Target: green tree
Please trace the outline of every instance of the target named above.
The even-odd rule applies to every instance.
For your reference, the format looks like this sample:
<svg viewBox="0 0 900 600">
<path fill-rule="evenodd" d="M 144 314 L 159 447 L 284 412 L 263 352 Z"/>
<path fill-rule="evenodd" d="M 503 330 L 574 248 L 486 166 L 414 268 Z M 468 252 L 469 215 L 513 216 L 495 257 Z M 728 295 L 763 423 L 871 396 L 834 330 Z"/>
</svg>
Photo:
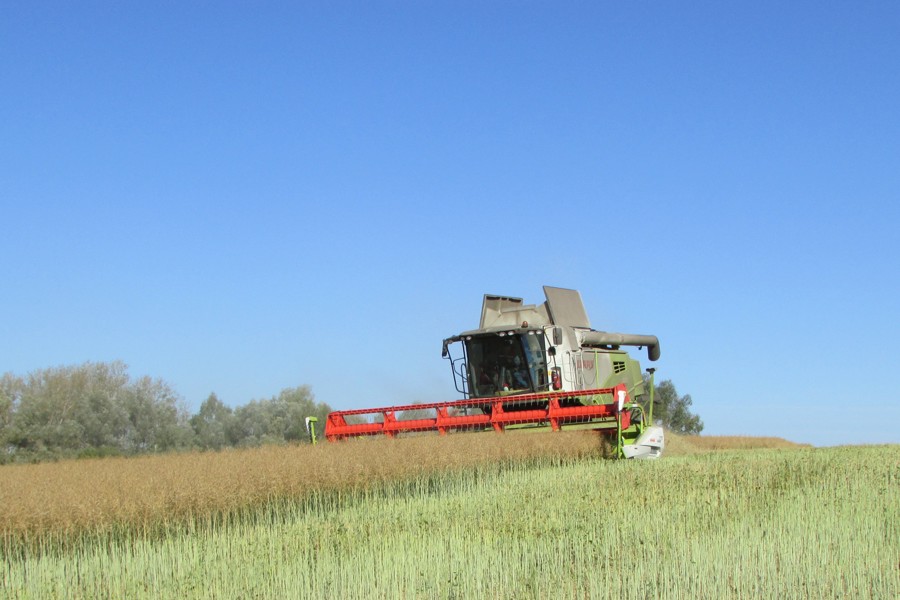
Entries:
<svg viewBox="0 0 900 600">
<path fill-rule="evenodd" d="M 155 452 L 189 447 L 193 442 L 194 434 L 189 422 L 189 415 L 180 398 L 168 384 L 159 379 L 154 379 L 144 376 L 129 387 L 124 395 L 124 403 L 128 414 L 129 424 L 125 441 L 125 449 L 130 452 Z"/>
<path fill-rule="evenodd" d="M 262 400 L 254 400 L 234 411 L 234 419 L 229 436 L 232 444 L 239 446 L 253 446 L 266 443 L 303 442 L 308 441 L 305 425 L 305 418 L 311 415 L 318 418 L 320 428 L 324 426 L 327 416 L 331 409 L 327 404 L 315 402 L 310 386 L 303 386 L 284 389 L 274 398 Z"/>
<path fill-rule="evenodd" d="M 274 429 L 271 424 L 269 405 L 270 400 L 252 400 L 245 405 L 238 407 L 234 411 L 234 418 L 227 432 L 230 444 L 238 447 L 257 446 L 263 443 L 278 441 L 269 433 Z"/>
<path fill-rule="evenodd" d="M 21 396 L 23 381 L 9 373 L 5 373 L 0 379 L 0 464 L 4 464 L 12 460 L 12 444 L 15 437 L 13 431 L 14 415 Z"/>
<path fill-rule="evenodd" d="M 115 447 L 121 440 L 127 424 L 126 416 L 119 403 L 123 389 L 128 381 L 125 365 L 121 362 L 105 363 L 89 363 L 83 365 L 51 368 L 34 371 L 24 378 L 18 391 L 19 397 L 13 418 L 12 445 L 27 453 L 59 455 L 80 451 L 88 448 Z"/>
<path fill-rule="evenodd" d="M 416 408 L 400 412 L 397 416 L 398 420 L 409 420 L 430 419 L 434 419 L 436 416 L 436 412 L 434 409 Z M 421 404 L 421 402 L 416 402 L 413 404 Z"/>
<path fill-rule="evenodd" d="M 306 417 L 317 417 L 320 427 L 324 427 L 328 414 L 333 409 L 325 403 L 317 403 L 309 385 L 304 385 L 297 387 L 283 389 L 274 401 L 277 417 L 277 428 L 282 434 L 285 441 L 308 441 L 308 436 L 305 424 Z"/>
<path fill-rule="evenodd" d="M 108 363 L 93 363 L 36 370 L 21 378 L 6 373 L 0 380 L 0 460 L 7 462 L 14 460 L 37 460 L 63 457 L 160 451 L 189 446 L 194 434 L 187 421 L 187 413 L 179 396 L 162 380 L 145 377 L 133 382 L 129 377 L 126 365 L 119 360 Z"/>
<path fill-rule="evenodd" d="M 286 388 L 270 399 L 252 401 L 234 410 L 222 403 L 215 394 L 210 394 L 196 415 L 189 415 L 180 396 L 164 380 L 145 377 L 132 380 L 123 362 L 93 363 L 36 370 L 23 377 L 7 373 L 0 377 L 0 463 L 104 454 L 136 454 L 194 447 L 217 449 L 227 446 L 253 446 L 265 443 L 308 442 L 305 417 L 316 417 L 323 429 L 331 408 L 327 404 L 316 402 L 309 386 Z"/>
<path fill-rule="evenodd" d="M 704 426 L 702 420 L 690 411 L 692 400 L 690 395 L 679 396 L 672 380 L 665 380 L 655 386 L 653 417 L 655 422 L 676 433 L 693 435 L 701 432 Z"/>
<path fill-rule="evenodd" d="M 215 393 L 211 393 L 201 405 L 197 414 L 191 417 L 190 422 L 195 434 L 196 444 L 201 448 L 218 450 L 229 444 L 228 432 L 231 430 L 234 417 L 232 409 L 220 401 Z"/>
<path fill-rule="evenodd" d="M 128 416 L 122 401 L 129 382 L 126 365 L 120 361 L 110 363 L 87 363 L 79 367 L 71 367 L 64 369 L 60 385 L 74 401 L 73 417 L 81 430 L 78 450 L 93 449 L 121 450 L 122 442 L 127 436 Z"/>
</svg>

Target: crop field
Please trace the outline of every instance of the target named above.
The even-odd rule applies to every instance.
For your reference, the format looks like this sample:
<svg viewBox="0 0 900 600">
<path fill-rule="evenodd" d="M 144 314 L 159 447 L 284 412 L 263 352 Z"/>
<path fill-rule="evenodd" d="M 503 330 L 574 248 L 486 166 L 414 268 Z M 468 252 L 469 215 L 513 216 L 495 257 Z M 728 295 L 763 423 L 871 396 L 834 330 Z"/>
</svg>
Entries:
<svg viewBox="0 0 900 600">
<path fill-rule="evenodd" d="M 595 436 L 576 434 L 462 435 L 130 459 L 95 460 L 0 468 L 0 531 L 4 561 L 0 597 L 21 598 L 284 598 L 760 598 L 900 598 L 900 446 L 804 448 L 783 441 L 754 438 L 670 438 L 670 454 L 658 461 L 606 461 Z"/>
</svg>

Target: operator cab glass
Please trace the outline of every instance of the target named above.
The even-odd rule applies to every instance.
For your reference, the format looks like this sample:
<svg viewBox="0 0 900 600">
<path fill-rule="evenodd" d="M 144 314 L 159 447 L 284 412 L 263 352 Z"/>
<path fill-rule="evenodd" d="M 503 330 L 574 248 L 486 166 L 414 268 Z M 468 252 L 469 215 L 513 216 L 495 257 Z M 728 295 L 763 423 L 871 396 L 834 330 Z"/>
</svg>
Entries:
<svg viewBox="0 0 900 600">
<path fill-rule="evenodd" d="M 520 333 L 509 335 L 488 334 L 470 338 L 465 341 L 468 370 L 469 393 L 472 398 L 489 397 L 511 394 L 532 393 L 548 389 L 546 362 L 543 332 L 539 331 L 532 333 Z"/>
</svg>

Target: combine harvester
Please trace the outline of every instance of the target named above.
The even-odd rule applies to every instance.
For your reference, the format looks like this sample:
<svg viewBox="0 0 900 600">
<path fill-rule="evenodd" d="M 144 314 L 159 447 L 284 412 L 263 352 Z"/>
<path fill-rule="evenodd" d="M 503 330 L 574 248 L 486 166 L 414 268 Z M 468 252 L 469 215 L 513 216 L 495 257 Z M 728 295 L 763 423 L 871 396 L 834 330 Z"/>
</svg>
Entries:
<svg viewBox="0 0 900 600">
<path fill-rule="evenodd" d="M 479 328 L 443 340 L 443 357 L 449 360 L 457 390 L 464 395 L 464 400 L 330 412 L 324 432 L 329 442 L 354 437 L 435 431 L 442 435 L 449 433 L 541 428 L 562 429 L 594 429 L 611 437 L 620 458 L 659 458 L 664 446 L 663 428 L 652 425 L 653 369 L 646 369 L 650 374 L 649 400 L 644 410 L 645 386 L 639 363 L 622 350 L 622 346 L 647 347 L 649 360 L 655 361 L 661 356 L 657 336 L 611 333 L 592 330 L 579 291 L 544 286 L 546 301 L 540 305 L 524 305 L 521 298 L 485 295 Z M 450 348 L 458 342 L 461 346 L 461 355 L 454 357 Z"/>
</svg>

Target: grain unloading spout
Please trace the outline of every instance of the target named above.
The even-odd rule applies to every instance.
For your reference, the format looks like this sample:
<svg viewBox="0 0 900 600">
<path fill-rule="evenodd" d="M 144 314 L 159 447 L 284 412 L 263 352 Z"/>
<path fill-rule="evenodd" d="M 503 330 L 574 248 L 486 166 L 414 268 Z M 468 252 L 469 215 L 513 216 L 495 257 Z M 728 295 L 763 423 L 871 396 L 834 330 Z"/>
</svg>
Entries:
<svg viewBox="0 0 900 600">
<path fill-rule="evenodd" d="M 594 331 L 584 332 L 583 343 L 584 346 L 616 347 L 621 346 L 630 346 L 647 347 L 649 360 L 654 361 L 660 359 L 660 348 L 657 336 L 647 335 L 625 334 Z"/>
<path fill-rule="evenodd" d="M 573 327 L 590 329 L 590 322 L 579 292 L 575 290 L 544 286 L 544 290 L 547 300 L 545 304 L 553 324 Z M 652 362 L 660 359 L 660 351 L 659 342 L 656 336 L 614 333 L 595 331 L 591 330 L 583 334 L 582 345 L 592 347 L 646 346 L 648 350 L 648 357 Z"/>
</svg>

